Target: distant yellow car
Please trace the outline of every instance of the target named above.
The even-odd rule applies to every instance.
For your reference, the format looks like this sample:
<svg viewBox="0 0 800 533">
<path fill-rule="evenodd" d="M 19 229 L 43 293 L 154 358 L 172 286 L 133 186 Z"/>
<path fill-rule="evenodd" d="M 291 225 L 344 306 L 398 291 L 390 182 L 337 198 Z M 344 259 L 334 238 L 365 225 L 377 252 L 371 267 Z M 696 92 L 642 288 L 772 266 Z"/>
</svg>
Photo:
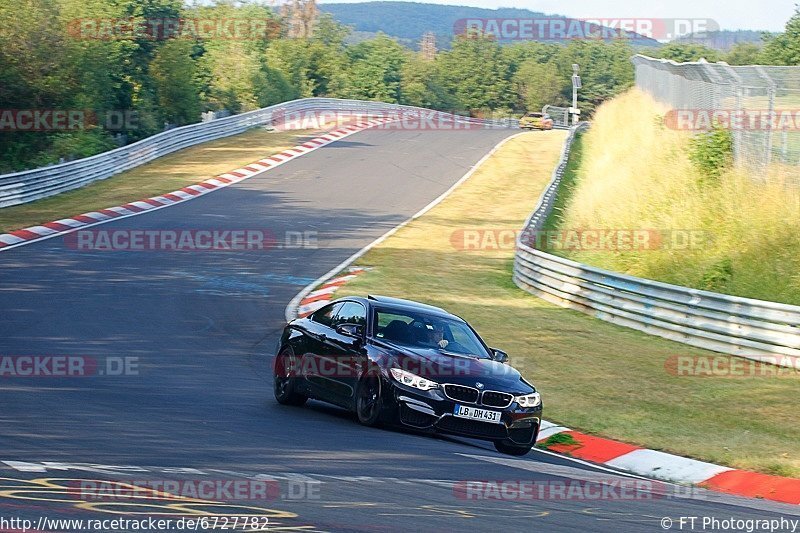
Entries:
<svg viewBox="0 0 800 533">
<path fill-rule="evenodd" d="M 520 129 L 532 129 L 549 130 L 553 128 L 553 120 L 549 115 L 539 112 L 529 112 L 524 115 L 519 122 Z"/>
</svg>

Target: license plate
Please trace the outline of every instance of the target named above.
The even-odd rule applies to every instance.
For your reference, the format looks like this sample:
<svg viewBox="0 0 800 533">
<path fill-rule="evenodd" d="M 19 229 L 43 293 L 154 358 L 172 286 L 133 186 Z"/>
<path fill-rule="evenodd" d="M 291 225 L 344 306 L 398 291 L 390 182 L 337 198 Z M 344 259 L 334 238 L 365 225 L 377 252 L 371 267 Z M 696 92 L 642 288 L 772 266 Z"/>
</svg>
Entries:
<svg viewBox="0 0 800 533">
<path fill-rule="evenodd" d="M 454 411 L 454 416 L 458 417 L 497 423 L 501 422 L 501 411 L 493 411 L 464 405 L 456 404 Z"/>
</svg>

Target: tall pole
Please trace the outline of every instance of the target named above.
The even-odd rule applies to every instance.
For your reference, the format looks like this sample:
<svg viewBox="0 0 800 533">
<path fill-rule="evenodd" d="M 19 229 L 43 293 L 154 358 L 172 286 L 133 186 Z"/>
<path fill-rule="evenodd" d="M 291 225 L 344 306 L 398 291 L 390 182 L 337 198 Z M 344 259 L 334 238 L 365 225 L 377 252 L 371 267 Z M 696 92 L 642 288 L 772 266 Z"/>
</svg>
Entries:
<svg viewBox="0 0 800 533">
<path fill-rule="evenodd" d="M 572 64 L 573 73 L 572 78 L 572 106 L 570 109 L 570 113 L 572 116 L 572 123 L 573 125 L 577 124 L 579 118 L 580 112 L 578 108 L 577 97 L 577 92 L 580 87 L 581 89 L 581 80 L 578 74 L 579 70 L 579 64 Z"/>
</svg>

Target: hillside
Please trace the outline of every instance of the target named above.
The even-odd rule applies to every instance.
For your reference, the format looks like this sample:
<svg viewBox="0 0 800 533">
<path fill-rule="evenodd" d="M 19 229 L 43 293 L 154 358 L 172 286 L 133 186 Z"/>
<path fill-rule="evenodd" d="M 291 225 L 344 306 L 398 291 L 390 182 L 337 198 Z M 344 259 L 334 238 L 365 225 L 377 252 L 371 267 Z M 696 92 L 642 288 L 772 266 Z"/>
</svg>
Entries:
<svg viewBox="0 0 800 533">
<path fill-rule="evenodd" d="M 454 35 L 454 28 L 460 19 L 535 19 L 552 18 L 565 19 L 562 15 L 537 12 L 525 9 L 511 8 L 489 9 L 465 6 L 454 6 L 412 2 L 379 1 L 356 3 L 325 3 L 318 6 L 322 12 L 330 13 L 335 19 L 344 24 L 353 26 L 358 34 L 369 36 L 381 32 L 397 38 L 402 44 L 410 44 L 415 48 L 426 31 L 435 34 L 439 48 L 447 48 Z M 641 37 L 634 40 L 636 45 L 659 45 L 657 41 Z"/>
<path fill-rule="evenodd" d="M 723 51 L 729 51 L 735 44 L 742 43 L 750 43 L 760 45 L 763 43 L 763 32 L 751 30 L 738 30 L 734 31 L 726 30 L 718 31 L 708 32 L 701 36 L 690 34 L 681 37 L 674 40 L 674 42 L 681 43 L 693 43 L 705 45 L 705 46 Z"/>
</svg>

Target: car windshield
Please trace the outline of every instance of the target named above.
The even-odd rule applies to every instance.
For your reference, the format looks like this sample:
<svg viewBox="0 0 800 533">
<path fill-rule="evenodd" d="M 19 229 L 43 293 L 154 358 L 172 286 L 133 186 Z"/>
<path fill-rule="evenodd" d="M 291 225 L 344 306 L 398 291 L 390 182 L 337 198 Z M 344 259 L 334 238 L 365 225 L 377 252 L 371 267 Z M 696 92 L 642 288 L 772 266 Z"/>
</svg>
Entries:
<svg viewBox="0 0 800 533">
<path fill-rule="evenodd" d="M 528 118 L 539 118 L 542 116 L 541 113 L 529 113 L 525 116 Z"/>
<path fill-rule="evenodd" d="M 464 322 L 454 318 L 450 318 L 414 310 L 383 309 L 377 308 L 374 312 L 375 336 L 379 339 L 402 345 L 416 348 L 433 349 L 446 353 L 482 358 L 491 358 L 487 349 L 471 328 Z"/>
</svg>

